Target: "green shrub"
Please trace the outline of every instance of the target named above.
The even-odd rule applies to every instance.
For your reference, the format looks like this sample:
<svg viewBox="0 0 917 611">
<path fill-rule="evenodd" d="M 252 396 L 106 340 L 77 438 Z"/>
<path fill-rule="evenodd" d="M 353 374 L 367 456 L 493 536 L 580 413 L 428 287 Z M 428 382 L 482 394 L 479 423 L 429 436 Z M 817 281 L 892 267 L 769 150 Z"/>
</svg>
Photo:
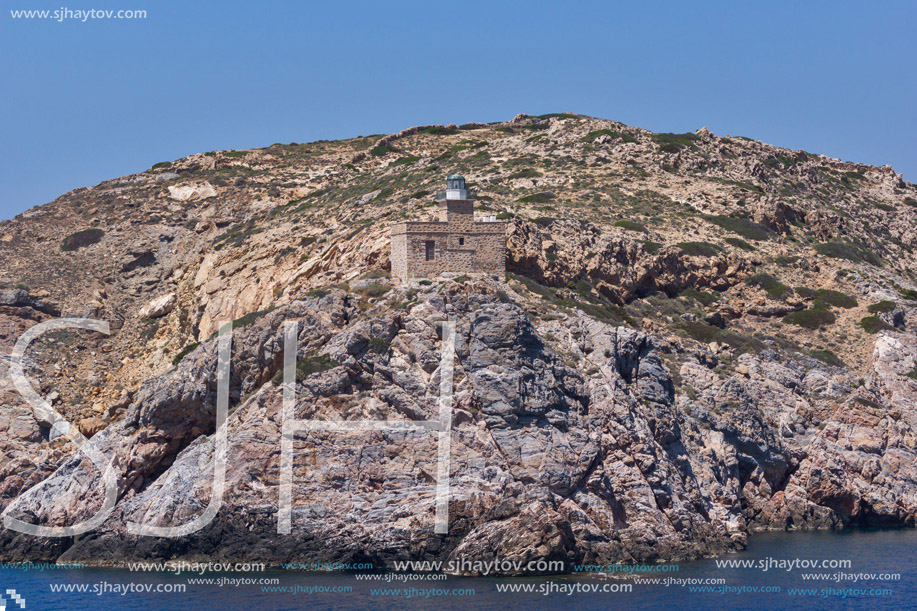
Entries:
<svg viewBox="0 0 917 611">
<path fill-rule="evenodd" d="M 793 265 L 799 261 L 801 257 L 793 255 L 787 255 L 783 256 L 779 256 L 774 258 L 774 263 L 782 267 L 788 267 Z"/>
<path fill-rule="evenodd" d="M 78 249 L 98 243 L 104 235 L 104 230 L 97 228 L 92 228 L 76 232 L 64 238 L 60 250 L 69 252 L 78 250 Z"/>
<path fill-rule="evenodd" d="M 809 352 L 809 355 L 829 365 L 839 367 L 844 367 L 845 363 L 833 352 L 827 349 L 823 349 L 819 350 L 813 350 Z"/>
<path fill-rule="evenodd" d="M 422 158 L 418 156 L 405 156 L 396 160 L 392 165 L 402 165 L 415 163 Z"/>
<path fill-rule="evenodd" d="M 774 277 L 769 274 L 764 273 L 760 273 L 749 277 L 745 281 L 749 286 L 758 287 L 765 291 L 768 296 L 773 299 L 784 299 L 792 293 L 792 289 L 786 285 L 780 282 Z"/>
<path fill-rule="evenodd" d="M 817 295 L 817 291 L 813 289 L 806 287 L 795 287 L 795 293 L 804 299 L 814 300 Z"/>
<path fill-rule="evenodd" d="M 689 288 L 682 291 L 681 296 L 692 299 L 705 306 L 709 306 L 715 303 L 719 300 L 719 296 L 713 293 L 706 292 L 695 288 Z"/>
<path fill-rule="evenodd" d="M 916 199 L 909 197 L 905 197 L 904 202 L 907 206 L 917 207 L 917 199 Z"/>
<path fill-rule="evenodd" d="M 160 163 L 155 163 L 151 168 L 151 170 L 166 169 L 170 168 L 172 166 L 172 162 L 158 162 Z"/>
<path fill-rule="evenodd" d="M 874 315 L 865 317 L 860 320 L 859 324 L 868 334 L 874 334 L 881 330 L 888 330 L 893 329 L 893 327 L 884 322 L 882 319 Z"/>
<path fill-rule="evenodd" d="M 705 242 L 681 242 L 676 245 L 687 255 L 692 256 L 712 257 L 719 253 L 721 250 L 718 246 Z"/>
<path fill-rule="evenodd" d="M 264 310 L 256 311 L 247 314 L 233 321 L 233 328 L 239 328 L 244 327 L 254 322 L 272 311 L 275 307 L 271 307 Z"/>
<path fill-rule="evenodd" d="M 607 135 L 613 138 L 621 138 L 626 143 L 630 143 L 637 142 L 637 139 L 628 134 L 608 129 L 600 129 L 588 133 L 584 139 L 586 141 L 592 141 L 602 135 Z"/>
<path fill-rule="evenodd" d="M 297 362 L 296 367 L 296 380 L 300 382 L 304 380 L 313 374 L 325 371 L 340 365 L 328 355 L 318 355 L 316 356 L 308 356 Z M 275 385 L 280 385 L 283 381 L 283 368 L 277 372 L 272 380 Z"/>
<path fill-rule="evenodd" d="M 511 214 L 513 213 L 506 212 L 501 212 L 496 215 L 497 220 L 505 220 L 509 219 L 514 218 L 515 215 Z"/>
<path fill-rule="evenodd" d="M 827 310 L 819 308 L 812 308 L 789 313 L 782 318 L 783 322 L 800 326 L 805 328 L 814 330 L 832 324 L 836 321 L 835 315 L 831 312 Z"/>
<path fill-rule="evenodd" d="M 182 360 L 186 356 L 200 346 L 200 342 L 195 342 L 184 347 L 172 360 L 173 366 L 177 366 Z"/>
<path fill-rule="evenodd" d="M 910 372 L 909 372 L 905 374 L 909 378 L 917 380 L 917 364 L 916 362 L 913 368 Z"/>
<path fill-rule="evenodd" d="M 875 409 L 884 410 L 883 406 L 879 403 L 875 401 L 865 398 L 857 396 L 855 398 L 855 402 L 862 405 Z"/>
<path fill-rule="evenodd" d="M 442 126 L 433 126 L 422 129 L 422 133 L 430 134 L 435 135 L 451 135 L 459 133 L 459 129 L 450 127 Z"/>
<path fill-rule="evenodd" d="M 725 242 L 731 245 L 744 250 L 749 251 L 754 251 L 757 249 L 749 243 L 744 240 L 740 238 L 732 237 L 728 237 L 730 238 L 725 238 Z"/>
<path fill-rule="evenodd" d="M 832 306 L 847 309 L 857 307 L 858 303 L 856 298 L 834 290 L 826 289 L 818 289 L 815 293 L 815 307 L 821 307 Z"/>
<path fill-rule="evenodd" d="M 577 115 L 568 113 L 548 113 L 546 114 L 538 115 L 537 118 L 541 119 L 545 119 L 554 118 L 559 120 L 572 119 L 577 118 Z"/>
<path fill-rule="evenodd" d="M 678 151 L 683 148 L 687 148 L 696 149 L 695 143 L 699 138 L 696 134 L 690 133 L 679 134 L 669 133 L 658 133 L 651 136 L 652 140 L 660 145 L 659 151 L 673 153 Z"/>
<path fill-rule="evenodd" d="M 518 201 L 525 203 L 547 203 L 551 202 L 555 200 L 555 194 L 551 192 L 539 192 L 541 193 L 536 193 L 520 198 Z"/>
<path fill-rule="evenodd" d="M 856 262 L 866 262 L 875 265 L 881 265 L 881 260 L 873 253 L 865 248 L 855 246 L 851 244 L 839 242 L 829 242 L 816 245 L 815 250 L 821 255 L 832 258 L 844 259 Z"/>
<path fill-rule="evenodd" d="M 644 232 L 644 233 L 648 231 L 646 227 L 641 223 L 627 219 L 615 221 L 614 226 L 619 227 L 625 229 L 629 231 Z"/>
<path fill-rule="evenodd" d="M 391 287 L 387 285 L 376 283 L 369 284 L 354 288 L 353 291 L 368 297 L 378 298 L 384 295 L 391 290 Z"/>
<path fill-rule="evenodd" d="M 875 314 L 882 313 L 886 313 L 894 311 L 897 307 L 897 305 L 894 301 L 885 300 L 869 305 L 866 309 L 871 313 Z"/>
<path fill-rule="evenodd" d="M 227 246 L 232 247 L 237 247 L 243 244 L 250 237 L 258 234 L 264 231 L 264 229 L 256 225 L 254 221 L 247 221 L 249 222 L 235 225 L 215 239 L 214 250 L 220 250 Z"/>
<path fill-rule="evenodd" d="M 369 350 L 376 354 L 385 354 L 389 349 L 390 345 L 389 341 L 382 338 L 376 337 L 371 337 L 369 344 Z"/>
<path fill-rule="evenodd" d="M 712 216 L 707 216 L 702 217 L 707 221 L 750 240 L 763 241 L 770 239 L 773 234 L 768 228 L 760 224 L 745 218 L 740 218 L 720 215 Z"/>
<path fill-rule="evenodd" d="M 525 168 L 514 173 L 509 176 L 510 179 L 537 178 L 542 176 L 542 173 L 532 168 Z"/>
<path fill-rule="evenodd" d="M 546 227 L 551 225 L 556 219 L 549 217 L 536 217 L 532 222 L 541 227 Z"/>
<path fill-rule="evenodd" d="M 397 152 L 396 148 L 390 145 L 381 145 L 373 147 L 370 151 L 370 155 L 377 157 L 385 155 L 389 153 Z"/>
<path fill-rule="evenodd" d="M 643 243 L 643 251 L 648 254 L 653 254 L 657 252 L 662 248 L 663 244 L 654 241 L 644 240 Z"/>
<path fill-rule="evenodd" d="M 359 279 L 367 279 L 390 278 L 391 276 L 391 272 L 381 269 L 375 269 L 367 272 L 361 275 Z"/>
<path fill-rule="evenodd" d="M 735 350 L 737 354 L 748 353 L 757 353 L 764 349 L 766 345 L 754 337 L 743 335 L 731 330 L 726 330 L 698 321 L 681 322 L 681 327 L 686 334 L 693 339 L 704 344 L 715 342 L 726 344 Z"/>
</svg>

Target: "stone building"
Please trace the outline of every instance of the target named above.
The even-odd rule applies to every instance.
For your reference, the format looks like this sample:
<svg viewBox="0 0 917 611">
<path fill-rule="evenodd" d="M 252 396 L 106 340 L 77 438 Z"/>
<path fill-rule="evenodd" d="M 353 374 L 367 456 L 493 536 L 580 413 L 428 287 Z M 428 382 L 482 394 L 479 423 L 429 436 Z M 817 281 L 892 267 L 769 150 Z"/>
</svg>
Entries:
<svg viewBox="0 0 917 611">
<path fill-rule="evenodd" d="M 435 277 L 444 273 L 468 274 L 473 273 L 503 274 L 505 270 L 505 222 L 496 220 L 494 216 L 484 217 L 476 222 L 474 218 L 474 193 L 466 189 L 465 180 L 461 175 L 450 175 L 447 179 L 447 189 L 436 194 L 436 202 L 441 208 L 442 220 L 429 222 L 413 221 L 394 223 L 391 228 L 391 274 L 402 281 L 418 278 Z"/>
</svg>

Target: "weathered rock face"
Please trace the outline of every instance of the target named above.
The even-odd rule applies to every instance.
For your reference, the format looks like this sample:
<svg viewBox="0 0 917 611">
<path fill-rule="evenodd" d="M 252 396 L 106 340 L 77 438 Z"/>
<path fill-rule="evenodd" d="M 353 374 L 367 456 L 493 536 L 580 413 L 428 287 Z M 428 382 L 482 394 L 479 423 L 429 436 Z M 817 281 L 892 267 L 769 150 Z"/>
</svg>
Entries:
<svg viewBox="0 0 917 611">
<path fill-rule="evenodd" d="M 873 376 L 857 391 L 852 375 L 809 358 L 790 362 L 774 352 L 740 355 L 738 373 L 724 376 L 705 355 L 629 328 L 611 326 L 581 314 L 530 320 L 508 286 L 484 281 L 394 289 L 368 308 L 340 290 L 277 309 L 234 333 L 227 488 L 218 517 L 200 532 L 177 540 L 134 536 L 125 532 L 128 521 L 160 526 L 184 524 L 200 514 L 211 496 L 217 340 L 206 341 L 168 373 L 141 386 L 122 421 L 96 434 L 92 442 L 115 458 L 120 501 L 108 521 L 96 531 L 62 543 L 4 532 L 0 549 L 5 558 L 48 557 L 104 563 L 154 557 L 260 558 L 267 561 L 371 559 L 382 564 L 396 559 L 556 559 L 594 563 L 679 559 L 741 547 L 751 529 L 863 524 L 913 524 L 917 514 L 915 381 L 905 376 L 917 354 L 915 339 L 893 332 L 877 341 Z M 414 420 L 438 417 L 442 321 L 456 321 L 449 535 L 433 534 L 437 438 L 428 432 L 381 431 L 350 433 L 312 431 L 297 438 L 295 446 L 292 535 L 277 535 L 282 390 L 274 377 L 281 367 L 283 321 L 299 321 L 299 362 L 323 365 L 303 370 L 297 384 L 297 420 Z M 45 524 L 67 524 L 90 515 L 100 502 L 101 486 L 92 465 L 77 456 L 66 461 L 43 485 L 18 499 L 13 515 Z M 25 421 L 6 424 L 28 438 L 39 434 Z M 673 377 L 697 390 L 692 396 L 678 391 Z"/>
<path fill-rule="evenodd" d="M 604 233 L 595 225 L 573 221 L 553 221 L 543 233 L 532 223 L 515 222 L 510 225 L 507 237 L 508 269 L 552 286 L 563 286 L 584 278 L 590 280 L 599 292 L 618 303 L 624 303 L 656 291 L 673 294 L 688 288 L 706 288 L 721 290 L 731 287 L 746 277 L 753 268 L 754 258 L 731 253 L 718 255 L 712 258 L 687 256 L 679 248 L 667 248 L 657 253 L 646 253 L 643 243 L 636 239 Z"/>
</svg>

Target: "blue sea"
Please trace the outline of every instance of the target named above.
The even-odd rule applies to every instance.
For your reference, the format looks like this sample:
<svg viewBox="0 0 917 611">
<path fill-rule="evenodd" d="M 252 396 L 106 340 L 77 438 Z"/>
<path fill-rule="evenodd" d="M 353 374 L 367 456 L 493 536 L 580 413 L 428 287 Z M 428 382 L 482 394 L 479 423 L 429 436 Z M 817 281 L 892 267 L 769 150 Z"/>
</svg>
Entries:
<svg viewBox="0 0 917 611">
<path fill-rule="evenodd" d="M 716 558 L 656 567 L 632 567 L 633 573 L 612 577 L 600 567 L 582 567 L 581 572 L 567 576 L 503 578 L 438 578 L 428 573 L 376 575 L 357 572 L 307 572 L 288 570 L 257 572 L 204 572 L 200 574 L 99 569 L 41 567 L 0 569 L 0 591 L 8 610 L 118 609 L 122 610 L 242 610 L 435 609 L 439 611 L 479 609 L 523 609 L 527 611 L 608 609 L 716 611 L 726 609 L 759 610 L 917 610 L 917 529 L 800 533 L 764 533 L 753 535 L 745 551 Z"/>
</svg>

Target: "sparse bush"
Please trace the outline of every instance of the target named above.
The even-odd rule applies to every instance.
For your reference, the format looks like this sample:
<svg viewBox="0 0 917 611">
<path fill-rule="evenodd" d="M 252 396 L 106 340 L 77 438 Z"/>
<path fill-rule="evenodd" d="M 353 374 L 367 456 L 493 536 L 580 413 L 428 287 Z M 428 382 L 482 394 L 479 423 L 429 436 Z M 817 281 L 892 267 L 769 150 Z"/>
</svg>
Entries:
<svg viewBox="0 0 917 611">
<path fill-rule="evenodd" d="M 747 278 L 745 282 L 750 286 L 758 287 L 765 291 L 768 296 L 773 299 L 784 299 L 792 293 L 792 289 L 786 285 L 780 282 L 774 277 L 769 274 L 763 273 L 759 273 Z"/>
<path fill-rule="evenodd" d="M 532 168 L 525 168 L 514 173 L 509 176 L 510 179 L 517 179 L 532 178 L 541 177 L 542 173 Z"/>
<path fill-rule="evenodd" d="M 860 320 L 859 324 L 868 334 L 874 334 L 882 330 L 888 330 L 893 329 L 893 327 L 884 322 L 882 319 L 874 315 L 865 317 Z"/>
<path fill-rule="evenodd" d="M 418 156 L 404 156 L 395 161 L 393 165 L 399 165 L 412 164 L 422 159 Z"/>
<path fill-rule="evenodd" d="M 719 215 L 713 216 L 703 216 L 704 219 L 722 228 L 737 234 L 747 239 L 761 241 L 770 239 L 773 234 L 767 227 L 746 218 L 741 218 Z"/>
<path fill-rule="evenodd" d="M 104 235 L 104 230 L 97 228 L 92 228 L 76 232 L 66 237 L 63 241 L 60 250 L 69 252 L 78 250 L 78 249 L 98 243 Z"/>
<path fill-rule="evenodd" d="M 643 251 L 648 254 L 653 254 L 662 248 L 663 244 L 656 242 L 648 240 L 643 240 Z"/>
<path fill-rule="evenodd" d="M 353 288 L 354 292 L 361 294 L 367 297 L 377 298 L 382 296 L 391 290 L 391 287 L 387 285 L 375 283 L 365 285 Z"/>
<path fill-rule="evenodd" d="M 812 308 L 789 313 L 782 319 L 784 323 L 792 324 L 814 330 L 832 324 L 836 321 L 836 316 L 831 312 L 827 310 L 819 308 Z"/>
<path fill-rule="evenodd" d="M 549 217 L 539 217 L 532 220 L 532 222 L 541 227 L 546 227 L 551 225 L 556 219 Z"/>
<path fill-rule="evenodd" d="M 729 244 L 738 248 L 748 251 L 754 251 L 757 249 L 749 243 L 744 240 L 740 238 L 732 237 L 727 237 L 724 241 Z"/>
<path fill-rule="evenodd" d="M 200 342 L 195 342 L 184 347 L 172 360 L 173 366 L 177 366 L 183 359 L 186 356 L 200 346 Z"/>
<path fill-rule="evenodd" d="M 857 307 L 858 303 L 855 298 L 840 292 L 828 289 L 818 289 L 815 293 L 815 307 L 820 307 L 832 306 L 847 309 Z"/>
<path fill-rule="evenodd" d="M 613 138 L 619 138 L 626 143 L 632 143 L 637 142 L 637 139 L 628 134 L 608 129 L 600 129 L 588 133 L 584 139 L 586 141 L 592 141 L 602 135 L 607 135 Z"/>
<path fill-rule="evenodd" d="M 442 126 L 433 126 L 422 129 L 422 133 L 430 134 L 435 135 L 451 135 L 459 133 L 459 129 L 450 127 Z"/>
<path fill-rule="evenodd" d="M 681 296 L 692 299 L 705 306 L 709 306 L 715 303 L 719 300 L 719 296 L 713 293 L 706 292 L 695 288 L 688 288 L 681 293 Z"/>
<path fill-rule="evenodd" d="M 396 152 L 399 150 L 394 147 L 390 145 L 382 145 L 373 147 L 370 151 L 370 155 L 377 157 L 386 155 L 387 154 Z"/>
<path fill-rule="evenodd" d="M 855 246 L 851 244 L 839 242 L 828 242 L 815 246 L 815 251 L 824 256 L 832 258 L 844 259 L 856 262 L 866 262 L 875 265 L 881 265 L 881 260 L 876 255 L 866 248 Z"/>
<path fill-rule="evenodd" d="M 829 365 L 837 367 L 844 367 L 845 363 L 833 352 L 827 349 L 823 349 L 819 350 L 813 350 L 809 352 L 809 355 Z"/>
<path fill-rule="evenodd" d="M 300 382 L 304 380 L 313 374 L 322 372 L 333 368 L 340 365 L 328 355 L 318 355 L 316 356 L 308 356 L 298 361 L 296 365 L 296 380 Z M 283 383 L 283 369 L 280 369 L 271 381 L 276 385 Z"/>
<path fill-rule="evenodd" d="M 536 193 L 523 197 L 518 200 L 523 203 L 548 203 L 554 201 L 556 197 L 554 193 L 550 192 L 539 192 L 541 193 Z"/>
<path fill-rule="evenodd" d="M 897 304 L 894 301 L 884 300 L 870 305 L 866 308 L 869 312 L 875 314 L 892 312 L 897 308 Z"/>
<path fill-rule="evenodd" d="M 737 355 L 744 353 L 757 353 L 764 349 L 765 344 L 754 337 L 743 335 L 731 330 L 726 330 L 698 321 L 682 322 L 681 327 L 688 336 L 704 344 L 715 342 L 726 344 L 735 350 Z"/>
<path fill-rule="evenodd" d="M 678 151 L 683 148 L 689 148 L 696 149 L 695 143 L 699 138 L 696 134 L 690 133 L 679 134 L 671 133 L 658 133 L 651 136 L 652 140 L 659 145 L 659 150 L 663 152 L 673 153 Z"/>
<path fill-rule="evenodd" d="M 376 337 L 371 337 L 369 344 L 369 350 L 376 354 L 385 354 L 389 349 L 390 345 L 389 341 L 382 338 Z"/>
<path fill-rule="evenodd" d="M 264 310 L 255 311 L 247 314 L 233 321 L 232 328 L 241 328 L 253 323 L 270 312 L 275 308 L 271 307 Z"/>
<path fill-rule="evenodd" d="M 681 242 L 676 245 L 687 255 L 692 256 L 712 257 L 719 253 L 721 250 L 718 246 L 705 242 Z"/>
<path fill-rule="evenodd" d="M 642 232 L 646 233 L 648 231 L 646 227 L 641 223 L 627 219 L 615 221 L 614 226 L 622 228 L 629 231 Z"/>
</svg>

